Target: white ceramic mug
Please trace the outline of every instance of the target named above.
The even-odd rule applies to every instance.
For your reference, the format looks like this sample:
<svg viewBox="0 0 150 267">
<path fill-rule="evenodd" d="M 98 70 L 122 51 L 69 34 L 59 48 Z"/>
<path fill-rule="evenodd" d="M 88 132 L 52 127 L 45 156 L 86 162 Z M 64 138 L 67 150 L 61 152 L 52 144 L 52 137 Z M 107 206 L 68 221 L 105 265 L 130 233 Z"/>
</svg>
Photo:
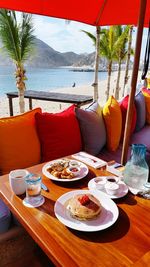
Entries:
<svg viewBox="0 0 150 267">
<path fill-rule="evenodd" d="M 12 190 L 16 195 L 20 195 L 24 193 L 25 193 L 26 189 L 26 185 L 25 178 L 29 173 L 27 170 L 23 169 L 16 169 L 18 170 L 14 170 L 9 173 L 9 182 Z"/>
</svg>

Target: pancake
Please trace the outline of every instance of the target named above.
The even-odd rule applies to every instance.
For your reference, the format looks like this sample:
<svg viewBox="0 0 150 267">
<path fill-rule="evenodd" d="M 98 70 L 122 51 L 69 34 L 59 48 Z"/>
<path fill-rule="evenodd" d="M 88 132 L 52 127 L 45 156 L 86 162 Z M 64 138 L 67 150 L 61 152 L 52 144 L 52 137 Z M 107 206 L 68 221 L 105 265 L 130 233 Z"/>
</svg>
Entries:
<svg viewBox="0 0 150 267">
<path fill-rule="evenodd" d="M 75 196 L 68 201 L 68 203 L 67 207 L 72 217 L 73 217 L 79 220 L 85 220 L 92 219 L 96 217 L 100 214 L 102 207 L 98 199 L 96 199 L 93 195 L 89 194 L 80 194 Z"/>
</svg>

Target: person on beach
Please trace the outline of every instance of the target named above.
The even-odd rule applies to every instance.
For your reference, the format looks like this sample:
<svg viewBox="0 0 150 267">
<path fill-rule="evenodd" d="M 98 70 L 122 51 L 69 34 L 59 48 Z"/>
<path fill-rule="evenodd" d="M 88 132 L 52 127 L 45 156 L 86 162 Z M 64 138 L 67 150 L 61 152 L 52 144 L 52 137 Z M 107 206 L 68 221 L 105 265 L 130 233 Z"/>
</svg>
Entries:
<svg viewBox="0 0 150 267">
<path fill-rule="evenodd" d="M 72 86 L 73 87 L 75 87 L 76 86 L 75 81 Z"/>
</svg>

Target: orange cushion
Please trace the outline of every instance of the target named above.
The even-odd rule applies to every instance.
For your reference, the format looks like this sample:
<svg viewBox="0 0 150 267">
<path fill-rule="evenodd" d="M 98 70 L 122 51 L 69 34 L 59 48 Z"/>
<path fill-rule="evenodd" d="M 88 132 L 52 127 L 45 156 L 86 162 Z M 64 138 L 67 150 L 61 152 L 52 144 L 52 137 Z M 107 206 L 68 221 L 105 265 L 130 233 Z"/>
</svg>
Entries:
<svg viewBox="0 0 150 267">
<path fill-rule="evenodd" d="M 146 120 L 147 124 L 150 124 L 150 90 L 149 90 L 145 88 L 144 89 L 143 87 L 142 92 L 145 98 L 146 110 Z"/>
<path fill-rule="evenodd" d="M 113 96 L 110 96 L 103 108 L 103 115 L 105 123 L 107 135 L 107 147 L 109 151 L 115 151 L 118 147 L 120 141 L 122 126 L 122 117 L 121 110 L 119 104 Z"/>
<path fill-rule="evenodd" d="M 42 113 L 40 107 L 33 110 L 17 116 L 10 117 L 4 118 L 0 118 L 0 170 L 1 174 L 7 173 L 14 169 L 20 168 L 24 168 L 40 163 L 40 144 L 36 130 L 35 119 L 35 114 L 38 112 Z"/>
</svg>

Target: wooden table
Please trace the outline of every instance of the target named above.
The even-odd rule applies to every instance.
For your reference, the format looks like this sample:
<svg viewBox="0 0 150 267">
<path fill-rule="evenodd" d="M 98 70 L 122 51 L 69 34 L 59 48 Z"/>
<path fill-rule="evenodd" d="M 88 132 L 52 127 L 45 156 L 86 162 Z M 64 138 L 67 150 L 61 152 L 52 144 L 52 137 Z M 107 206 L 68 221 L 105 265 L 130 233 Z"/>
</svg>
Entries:
<svg viewBox="0 0 150 267">
<path fill-rule="evenodd" d="M 57 266 L 73 267 L 75 266 L 87 267 L 115 266 L 113 267 L 124 266 L 150 266 L 150 201 L 133 195 L 129 193 L 125 197 L 115 201 L 119 208 L 119 217 L 115 224 L 109 228 L 102 231 L 90 233 L 76 231 L 68 228 L 58 221 L 54 213 L 54 205 L 57 198 L 66 192 L 77 189 L 87 189 L 87 184 L 90 178 L 92 178 L 96 175 L 108 175 L 109 173 L 105 171 L 90 168 L 89 174 L 83 179 L 69 183 L 54 182 L 43 176 L 43 181 L 50 190 L 50 192 L 41 191 L 46 200 L 42 207 L 30 209 L 22 205 L 22 197 L 20 197 L 13 194 L 9 186 L 8 175 L 0 176 L 0 195 L 8 206 L 28 232 L 53 262 Z M 37 173 L 41 172 L 42 164 L 29 168 L 29 171 Z"/>
<path fill-rule="evenodd" d="M 77 107 L 81 107 L 82 106 L 90 103 L 93 101 L 93 97 L 91 96 L 85 95 L 67 94 L 56 92 L 48 92 L 42 91 L 26 90 L 25 93 L 24 97 L 29 99 L 29 109 L 32 109 L 32 99 L 41 100 L 51 101 L 55 102 L 72 103 L 77 105 Z M 18 96 L 18 92 L 8 92 L 7 95 L 9 102 L 10 117 L 11 116 L 13 116 L 13 98 L 19 97 Z"/>
</svg>

